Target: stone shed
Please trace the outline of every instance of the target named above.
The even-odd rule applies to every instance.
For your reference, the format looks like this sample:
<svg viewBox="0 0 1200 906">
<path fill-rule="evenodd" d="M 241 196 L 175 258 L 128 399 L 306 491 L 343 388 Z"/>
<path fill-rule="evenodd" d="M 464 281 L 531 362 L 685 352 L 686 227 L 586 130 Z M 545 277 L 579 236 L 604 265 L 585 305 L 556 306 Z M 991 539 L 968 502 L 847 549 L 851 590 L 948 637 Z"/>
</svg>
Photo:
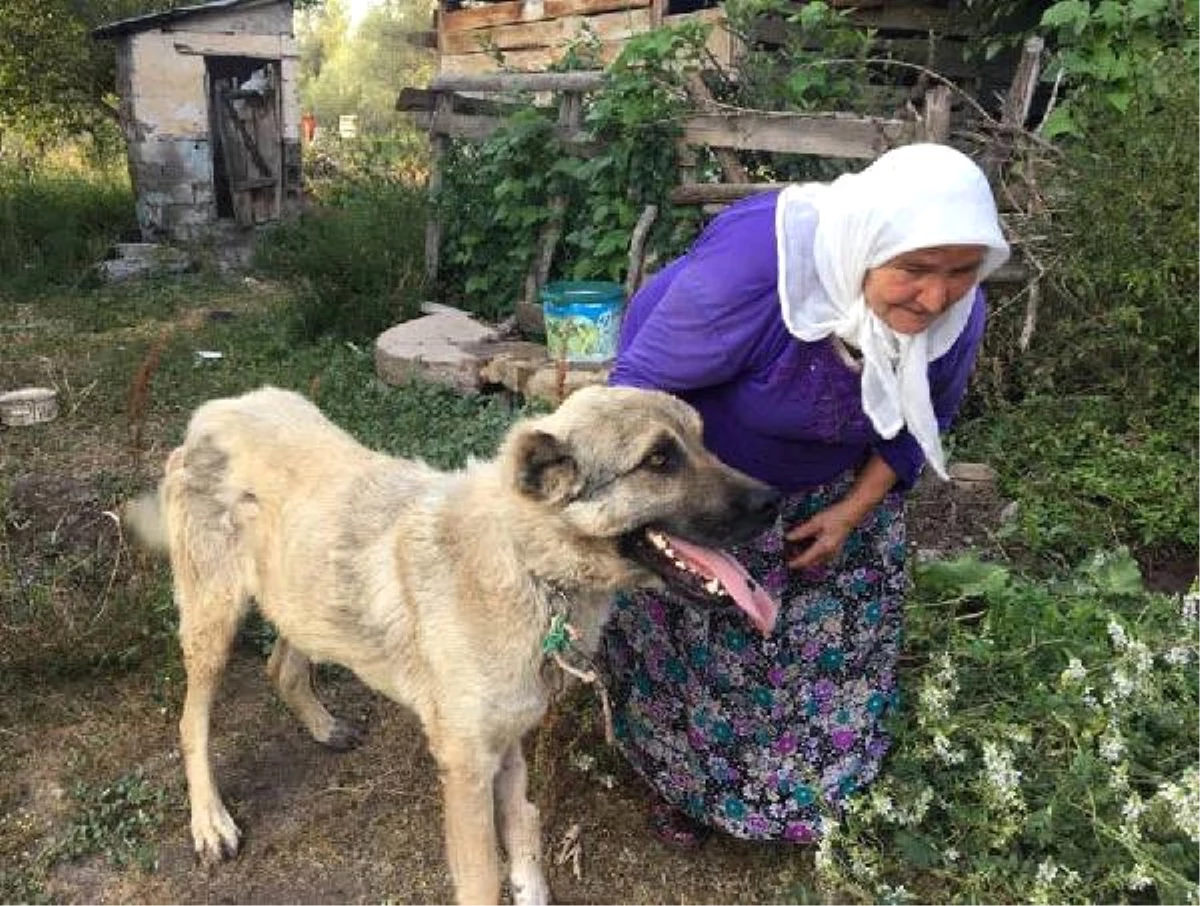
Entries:
<svg viewBox="0 0 1200 906">
<path fill-rule="evenodd" d="M 298 207 L 301 184 L 298 66 L 291 0 L 212 0 L 105 24 L 93 32 L 94 37 L 115 41 L 121 118 L 141 232 L 146 241 L 199 239 L 223 221 L 247 227 L 285 217 Z"/>
</svg>

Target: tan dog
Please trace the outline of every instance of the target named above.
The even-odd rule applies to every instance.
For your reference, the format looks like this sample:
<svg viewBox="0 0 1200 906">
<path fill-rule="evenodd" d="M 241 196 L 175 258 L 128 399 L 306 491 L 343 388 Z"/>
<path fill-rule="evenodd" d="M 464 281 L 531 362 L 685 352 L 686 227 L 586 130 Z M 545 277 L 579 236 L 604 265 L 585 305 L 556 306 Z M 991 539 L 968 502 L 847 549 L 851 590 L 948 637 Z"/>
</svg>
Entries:
<svg viewBox="0 0 1200 906">
<path fill-rule="evenodd" d="M 522 737 L 539 722 L 547 706 L 545 641 L 555 620 L 571 623 L 581 651 L 593 652 L 613 594 L 622 588 L 684 583 L 696 596 L 728 600 L 721 581 L 765 633 L 774 622 L 773 602 L 726 556 L 708 549 L 746 540 L 775 519 L 776 492 L 717 461 L 702 445 L 700 419 L 690 407 L 665 393 L 594 387 L 574 393 L 555 413 L 514 425 L 496 458 L 452 473 L 370 451 L 328 421 L 310 402 L 291 392 L 266 387 L 240 397 L 209 402 L 194 413 L 183 444 L 170 455 L 158 495 L 129 505 L 126 521 L 145 541 L 169 549 L 188 683 L 180 726 L 195 848 L 207 860 L 235 854 L 240 836 L 219 795 L 208 756 L 209 710 L 239 622 L 253 601 L 279 632 L 267 669 L 282 697 L 316 740 L 339 749 L 357 742 L 355 729 L 331 715 L 314 695 L 309 666 L 322 660 L 347 666 L 373 689 L 413 709 L 420 718 L 444 785 L 446 849 L 459 902 L 497 902 L 501 890 L 495 823 L 498 812 L 514 898 L 519 903 L 547 902 L 537 809 L 527 800 Z"/>
</svg>

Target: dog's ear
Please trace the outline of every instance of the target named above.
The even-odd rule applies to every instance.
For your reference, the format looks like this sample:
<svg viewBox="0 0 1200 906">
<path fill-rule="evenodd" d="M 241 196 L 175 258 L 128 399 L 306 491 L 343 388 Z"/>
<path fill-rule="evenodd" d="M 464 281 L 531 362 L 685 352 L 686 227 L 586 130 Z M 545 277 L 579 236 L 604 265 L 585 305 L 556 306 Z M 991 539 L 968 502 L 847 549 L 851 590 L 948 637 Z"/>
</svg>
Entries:
<svg viewBox="0 0 1200 906">
<path fill-rule="evenodd" d="M 513 452 L 517 486 L 522 493 L 535 499 L 553 503 L 562 502 L 575 493 L 579 473 L 578 466 L 567 445 L 551 434 L 537 429 L 530 429 L 520 434 L 515 440 Z"/>
</svg>

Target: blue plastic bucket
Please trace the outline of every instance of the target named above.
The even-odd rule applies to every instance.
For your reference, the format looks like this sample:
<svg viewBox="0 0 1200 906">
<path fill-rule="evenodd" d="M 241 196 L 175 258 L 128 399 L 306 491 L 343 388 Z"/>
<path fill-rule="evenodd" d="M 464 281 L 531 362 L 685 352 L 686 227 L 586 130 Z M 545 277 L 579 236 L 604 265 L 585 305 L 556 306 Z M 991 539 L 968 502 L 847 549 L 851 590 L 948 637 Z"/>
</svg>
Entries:
<svg viewBox="0 0 1200 906">
<path fill-rule="evenodd" d="M 552 359 L 576 363 L 602 363 L 612 360 L 616 355 L 624 297 L 623 287 L 619 283 L 600 281 L 560 281 L 546 284 L 541 291 L 541 296 L 548 353 Z"/>
</svg>

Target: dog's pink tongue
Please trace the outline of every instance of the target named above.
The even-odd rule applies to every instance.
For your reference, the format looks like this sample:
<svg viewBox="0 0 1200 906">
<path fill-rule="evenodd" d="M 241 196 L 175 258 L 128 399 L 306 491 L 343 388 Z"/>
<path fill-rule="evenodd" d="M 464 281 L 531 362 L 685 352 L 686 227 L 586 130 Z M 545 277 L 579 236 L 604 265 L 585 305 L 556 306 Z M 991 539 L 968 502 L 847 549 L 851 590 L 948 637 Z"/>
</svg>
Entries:
<svg viewBox="0 0 1200 906">
<path fill-rule="evenodd" d="M 750 576 L 736 559 L 725 552 L 700 546 L 673 536 L 667 536 L 670 546 L 694 568 L 705 574 L 707 578 L 716 578 L 763 635 L 769 635 L 775 626 L 779 607 L 778 602 Z"/>
</svg>

